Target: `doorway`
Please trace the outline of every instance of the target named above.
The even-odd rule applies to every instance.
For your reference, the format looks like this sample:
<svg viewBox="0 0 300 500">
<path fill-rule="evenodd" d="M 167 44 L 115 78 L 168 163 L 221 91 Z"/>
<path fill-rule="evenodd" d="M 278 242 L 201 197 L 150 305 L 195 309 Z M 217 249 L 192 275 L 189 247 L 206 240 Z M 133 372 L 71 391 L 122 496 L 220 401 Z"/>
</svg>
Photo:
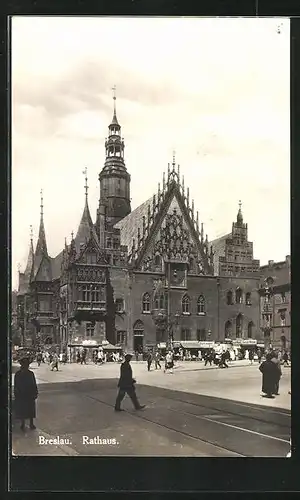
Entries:
<svg viewBox="0 0 300 500">
<path fill-rule="evenodd" d="M 133 330 L 133 346 L 134 352 L 138 352 L 141 353 L 143 352 L 144 336 L 144 326 L 142 322 L 143 321 L 138 320 L 134 325 Z"/>
</svg>

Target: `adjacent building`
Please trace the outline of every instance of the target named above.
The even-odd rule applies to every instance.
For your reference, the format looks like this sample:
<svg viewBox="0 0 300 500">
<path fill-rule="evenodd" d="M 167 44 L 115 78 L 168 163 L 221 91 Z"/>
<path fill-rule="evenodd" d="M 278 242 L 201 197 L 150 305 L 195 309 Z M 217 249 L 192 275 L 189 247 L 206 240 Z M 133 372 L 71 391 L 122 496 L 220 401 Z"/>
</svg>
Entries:
<svg viewBox="0 0 300 500">
<path fill-rule="evenodd" d="M 289 254 L 284 261 L 276 262 L 269 260 L 268 265 L 261 266 L 260 270 L 262 277 L 259 291 L 260 299 L 260 309 L 261 327 L 264 332 L 265 341 L 275 347 L 290 350 L 291 346 L 291 259 Z"/>
</svg>

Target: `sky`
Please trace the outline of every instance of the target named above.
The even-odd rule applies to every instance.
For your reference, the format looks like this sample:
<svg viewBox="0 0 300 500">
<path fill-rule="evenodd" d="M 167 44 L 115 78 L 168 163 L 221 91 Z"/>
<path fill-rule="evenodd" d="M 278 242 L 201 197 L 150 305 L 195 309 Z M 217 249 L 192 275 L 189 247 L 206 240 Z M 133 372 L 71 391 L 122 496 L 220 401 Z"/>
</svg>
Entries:
<svg viewBox="0 0 300 500">
<path fill-rule="evenodd" d="M 88 169 L 89 205 L 94 222 L 99 198 L 99 175 L 105 160 L 104 144 L 113 111 L 112 88 L 116 84 L 117 114 L 125 142 L 125 162 L 131 177 L 132 210 L 155 193 L 174 151 L 184 178 L 210 241 L 230 231 L 241 199 L 244 219 L 248 224 L 249 240 L 254 242 L 254 255 L 264 266 L 269 260 L 280 261 L 290 254 L 290 33 L 289 20 L 276 18 L 203 18 L 13 17 L 12 22 L 11 84 L 12 94 L 12 288 L 18 287 L 18 266 L 23 272 L 27 260 L 31 224 L 36 245 L 40 215 L 40 192 L 43 188 L 45 226 L 49 255 L 54 257 L 62 250 L 66 236 L 69 243 L 72 230 L 76 233 L 84 206 L 84 168 Z"/>
</svg>

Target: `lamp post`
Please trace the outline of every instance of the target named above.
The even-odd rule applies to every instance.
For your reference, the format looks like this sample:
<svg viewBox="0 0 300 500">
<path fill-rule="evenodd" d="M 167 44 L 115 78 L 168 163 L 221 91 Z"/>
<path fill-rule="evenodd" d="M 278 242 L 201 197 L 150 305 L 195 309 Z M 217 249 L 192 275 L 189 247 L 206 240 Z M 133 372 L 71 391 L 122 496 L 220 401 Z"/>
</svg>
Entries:
<svg viewBox="0 0 300 500">
<path fill-rule="evenodd" d="M 272 319 L 272 305 L 270 301 L 273 294 L 273 287 L 272 289 L 273 280 L 272 278 L 268 278 L 264 280 L 263 292 L 264 292 L 263 312 L 262 317 L 263 315 L 263 324 L 262 329 L 264 334 L 264 338 L 265 350 L 269 350 L 271 346 L 271 339 L 272 325 L 271 327 Z"/>
</svg>

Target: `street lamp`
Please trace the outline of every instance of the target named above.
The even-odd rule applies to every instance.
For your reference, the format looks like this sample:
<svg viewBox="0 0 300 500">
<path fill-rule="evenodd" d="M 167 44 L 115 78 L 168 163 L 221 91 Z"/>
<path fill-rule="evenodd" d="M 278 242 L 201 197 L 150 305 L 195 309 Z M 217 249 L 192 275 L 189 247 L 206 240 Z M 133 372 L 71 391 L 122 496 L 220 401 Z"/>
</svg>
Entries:
<svg viewBox="0 0 300 500">
<path fill-rule="evenodd" d="M 271 278 L 266 278 L 264 281 L 263 292 L 264 292 L 263 315 L 262 313 L 263 319 L 263 323 L 262 329 L 264 334 L 264 338 L 265 350 L 270 349 L 271 345 L 271 333 L 272 329 L 271 325 L 272 315 L 272 305 L 270 301 L 273 294 L 273 287 L 272 289 L 273 279 Z"/>
</svg>

